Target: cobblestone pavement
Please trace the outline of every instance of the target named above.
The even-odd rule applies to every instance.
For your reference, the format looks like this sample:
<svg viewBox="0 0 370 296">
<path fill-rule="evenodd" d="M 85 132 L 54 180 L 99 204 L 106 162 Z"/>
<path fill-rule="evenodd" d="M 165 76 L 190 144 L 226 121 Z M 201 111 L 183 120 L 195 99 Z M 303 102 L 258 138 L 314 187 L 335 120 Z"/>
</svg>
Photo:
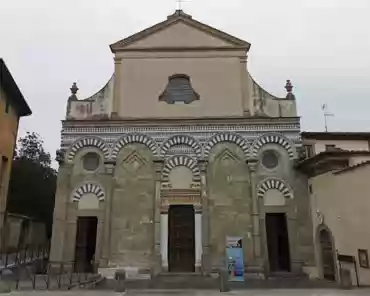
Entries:
<svg viewBox="0 0 370 296">
<path fill-rule="evenodd" d="M 216 295 L 223 296 L 221 295 L 240 296 L 343 296 L 370 295 L 370 289 L 356 289 L 347 291 L 341 290 L 299 290 L 292 289 L 290 290 L 255 290 L 233 291 L 226 293 L 221 293 L 217 291 L 183 291 L 185 290 L 177 291 L 173 290 L 139 291 L 128 291 L 126 295 L 141 296 L 177 295 L 182 296 L 212 296 Z M 10 294 L 2 294 L 0 295 L 23 296 L 94 296 L 117 296 L 125 294 L 108 291 L 103 291 L 93 290 L 89 291 L 85 290 L 78 290 L 74 291 L 35 291 L 13 292 Z"/>
</svg>

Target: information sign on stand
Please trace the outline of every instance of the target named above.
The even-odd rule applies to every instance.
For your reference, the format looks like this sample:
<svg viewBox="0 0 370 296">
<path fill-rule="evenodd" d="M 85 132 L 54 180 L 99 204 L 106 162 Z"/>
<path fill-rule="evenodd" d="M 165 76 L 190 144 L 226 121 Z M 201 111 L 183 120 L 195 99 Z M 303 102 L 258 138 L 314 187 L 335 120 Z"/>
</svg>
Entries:
<svg viewBox="0 0 370 296">
<path fill-rule="evenodd" d="M 242 237 L 226 237 L 226 256 L 227 266 L 229 277 L 229 281 L 235 281 L 239 282 L 244 281 L 244 263 L 243 254 Z"/>
</svg>

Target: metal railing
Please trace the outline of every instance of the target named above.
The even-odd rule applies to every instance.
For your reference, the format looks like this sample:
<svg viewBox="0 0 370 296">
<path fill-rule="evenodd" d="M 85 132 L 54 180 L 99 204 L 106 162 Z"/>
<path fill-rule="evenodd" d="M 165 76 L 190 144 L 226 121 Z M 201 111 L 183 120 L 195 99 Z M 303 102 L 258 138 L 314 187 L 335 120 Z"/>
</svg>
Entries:
<svg viewBox="0 0 370 296">
<path fill-rule="evenodd" d="M 81 262 L 71 261 L 72 262 L 49 261 L 49 244 L 41 246 L 24 248 L 15 252 L 11 252 L 0 254 L 0 281 L 5 281 L 9 283 L 13 289 L 51 290 L 52 289 L 68 289 L 85 285 L 101 278 L 97 273 L 98 262 L 92 262 L 90 266 L 90 272 L 85 272 L 85 268 L 81 268 Z"/>
</svg>

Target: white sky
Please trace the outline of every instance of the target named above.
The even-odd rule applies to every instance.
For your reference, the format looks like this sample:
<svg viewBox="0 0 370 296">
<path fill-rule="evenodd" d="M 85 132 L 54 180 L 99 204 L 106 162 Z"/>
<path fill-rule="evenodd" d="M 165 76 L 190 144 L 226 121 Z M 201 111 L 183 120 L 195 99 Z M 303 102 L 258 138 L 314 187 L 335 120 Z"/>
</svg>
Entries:
<svg viewBox="0 0 370 296">
<path fill-rule="evenodd" d="M 292 79 L 303 130 L 323 131 L 324 127 L 321 104 L 328 103 L 329 109 L 336 116 L 329 119 L 329 131 L 370 131 L 370 17 L 370 0 L 187 0 L 183 5 L 183 10 L 194 18 L 252 43 L 248 64 L 249 71 L 259 84 L 272 94 L 279 96 L 285 96 L 285 79 Z M 0 0 L 0 55 L 6 62 L 33 111 L 33 116 L 21 120 L 20 135 L 30 130 L 39 133 L 44 140 L 46 149 L 54 156 L 60 144 L 61 120 L 65 117 L 66 104 L 72 82 L 77 81 L 80 89 L 79 98 L 84 98 L 98 91 L 107 81 L 113 72 L 113 57 L 108 45 L 163 20 L 176 9 L 176 0 Z"/>
</svg>

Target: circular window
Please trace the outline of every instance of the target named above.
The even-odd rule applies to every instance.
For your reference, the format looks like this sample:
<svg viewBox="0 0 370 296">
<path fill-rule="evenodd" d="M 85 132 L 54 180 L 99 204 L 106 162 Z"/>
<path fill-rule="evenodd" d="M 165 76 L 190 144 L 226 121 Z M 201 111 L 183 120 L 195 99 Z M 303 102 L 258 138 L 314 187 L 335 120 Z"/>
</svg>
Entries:
<svg viewBox="0 0 370 296">
<path fill-rule="evenodd" d="M 83 158 L 83 168 L 88 171 L 94 171 L 99 167 L 100 161 L 100 156 L 96 153 L 92 152 L 88 152 L 90 153 L 85 154 Z"/>
<path fill-rule="evenodd" d="M 269 151 L 265 151 L 262 156 L 262 165 L 268 169 L 273 169 L 278 166 L 279 160 L 278 154 L 275 151 L 271 150 L 267 150 Z"/>
</svg>

